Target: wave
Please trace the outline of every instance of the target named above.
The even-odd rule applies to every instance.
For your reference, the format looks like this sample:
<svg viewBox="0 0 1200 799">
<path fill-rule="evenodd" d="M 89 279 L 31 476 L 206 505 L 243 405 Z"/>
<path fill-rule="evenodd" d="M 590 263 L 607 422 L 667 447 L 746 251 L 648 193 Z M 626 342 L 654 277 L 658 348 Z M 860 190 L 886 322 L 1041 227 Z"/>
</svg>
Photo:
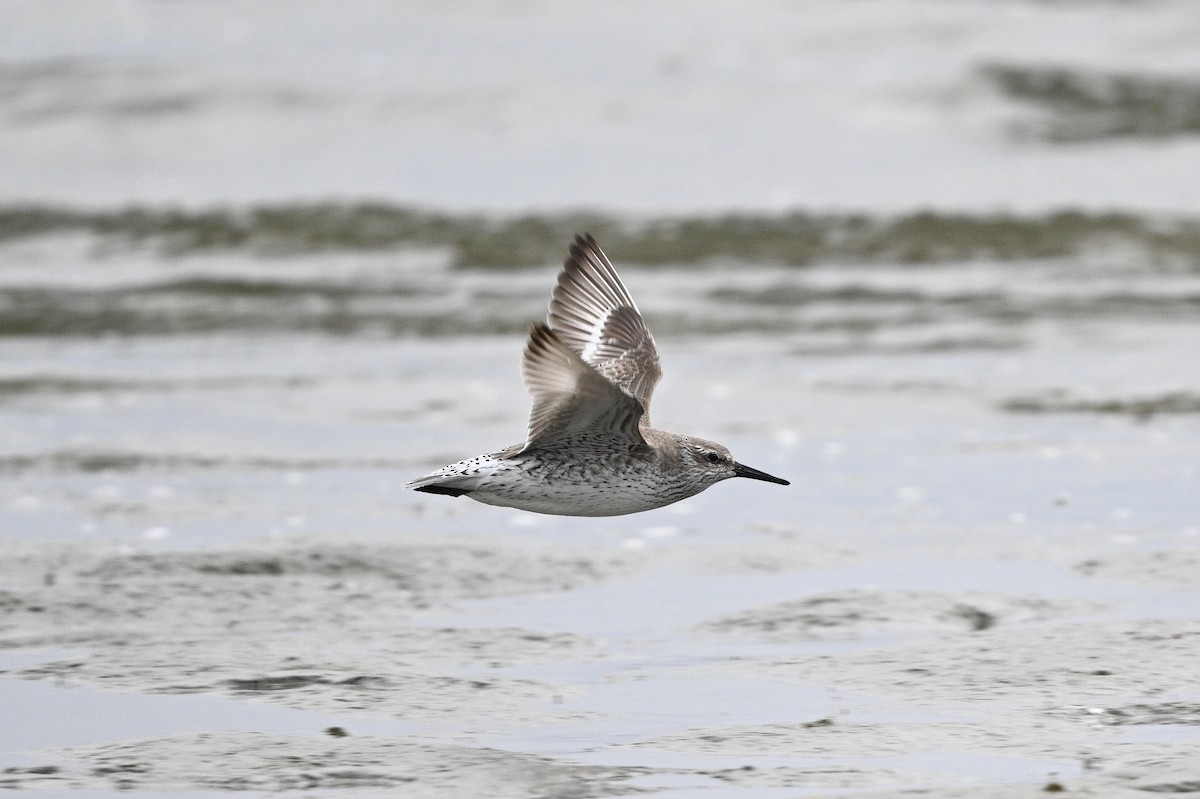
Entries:
<svg viewBox="0 0 1200 799">
<path fill-rule="evenodd" d="M 1200 394 L 1184 391 L 1175 391 L 1152 395 L 1128 397 L 1085 397 L 1073 396 L 1060 390 L 1036 396 L 1016 397 L 1003 402 L 1001 408 L 1010 412 L 1036 414 L 1088 414 L 1125 415 L 1144 420 L 1163 414 L 1200 414 Z"/>
<path fill-rule="evenodd" d="M 91 211 L 28 207 L 0 209 L 0 337 L 205 334 L 219 332 L 444 336 L 519 333 L 543 315 L 553 269 L 576 230 L 596 234 L 629 278 L 658 333 L 796 332 L 856 334 L 929 327 L 929 342 L 946 339 L 938 325 L 971 325 L 950 341 L 1014 341 L 1007 328 L 1036 319 L 1124 318 L 1187 319 L 1200 310 L 1200 220 L 1064 212 L 1031 217 L 923 213 L 899 217 L 805 214 L 637 219 L 583 213 L 505 218 L 442 214 L 382 204 L 281 206 L 234 211 L 129 210 Z"/>
<path fill-rule="evenodd" d="M 306 471 L 329 469 L 414 469 L 413 462 L 400 459 L 370 458 L 281 458 L 246 456 L 242 457 L 178 453 L 155 453 L 120 450 L 78 450 L 70 449 L 41 453 L 0 455 L 0 474 L 47 473 L 121 473 L 143 471 L 190 471 L 223 469 L 227 470 Z"/>
<path fill-rule="evenodd" d="M 733 261 L 801 266 L 824 262 L 883 263 L 942 263 L 972 260 L 1019 260 L 1072 257 L 1122 243 L 1153 259 L 1200 259 L 1200 220 L 1066 210 L 1037 215 L 943 213 L 926 211 L 894 216 L 801 212 L 640 218 L 585 212 L 504 217 L 446 213 L 378 203 L 326 204 L 263 205 L 244 209 L 191 210 L 139 207 L 116 210 L 89 210 L 32 205 L 0 207 L 0 244 L 46 236 L 85 233 L 101 238 L 108 246 L 149 247 L 165 258 L 212 251 L 240 251 L 266 258 L 317 252 L 373 252 L 412 248 L 446 248 L 455 267 L 539 267 L 561 260 L 565 246 L 577 232 L 590 231 L 624 262 L 648 266 Z"/>
</svg>

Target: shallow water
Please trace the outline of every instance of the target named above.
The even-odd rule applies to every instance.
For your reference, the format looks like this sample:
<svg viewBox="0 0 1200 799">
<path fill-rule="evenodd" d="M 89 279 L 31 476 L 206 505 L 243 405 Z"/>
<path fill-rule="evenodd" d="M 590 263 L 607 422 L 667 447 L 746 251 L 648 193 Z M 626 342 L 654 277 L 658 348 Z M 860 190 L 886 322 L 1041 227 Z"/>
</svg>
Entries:
<svg viewBox="0 0 1200 799">
<path fill-rule="evenodd" d="M 1194 7 L 1185 0 L 1150 3 L 765 3 L 753 19 L 720 4 L 646 4 L 637 18 L 556 6 L 377 4 L 294 4 L 285 25 L 270 5 L 126 3 L 119 14 L 67 0 L 0 12 L 0 532 L 0 788 L 35 797 L 279 795 L 382 797 L 823 796 L 1011 797 L 1055 786 L 1110 797 L 1196 790 L 1200 531 L 1200 295 Z M 584 229 L 600 237 L 655 332 L 666 372 L 653 403 L 656 425 L 721 440 L 743 462 L 794 481 L 788 488 L 738 479 L 653 513 L 602 519 L 552 518 L 401 490 L 404 481 L 450 461 L 522 440 L 528 406 L 517 368 L 526 326 L 540 318 L 568 237 Z"/>
<path fill-rule="evenodd" d="M 1112 787 L 1110 779 L 1176 786 L 1196 744 L 1191 717 L 1200 525 L 1194 500 L 1200 428 L 1187 400 L 1200 395 L 1187 296 L 1164 288 L 1172 278 L 1148 263 L 1099 280 L 1086 262 L 804 269 L 754 263 L 734 271 L 700 266 L 623 271 L 653 327 L 658 310 L 681 321 L 658 336 L 667 371 L 655 402 L 655 421 L 727 442 L 740 460 L 794 480 L 790 489 L 736 480 L 658 512 L 610 519 L 556 519 L 401 491 L 402 481 L 442 463 L 520 439 L 527 402 L 517 376 L 520 333 L 417 336 L 352 328 L 336 333 L 220 324 L 220 333 L 10 336 L 5 341 L 0 535 L 13 553 L 0 576 L 8 691 L 25 722 L 5 742 L 8 783 L 38 796 L 113 790 L 342 790 L 451 797 L 507 785 L 492 795 L 693 795 L 699 791 L 746 797 L 934 789 L 946 795 L 1052 782 Z M 422 290 L 447 292 L 443 314 L 469 314 L 477 293 L 508 292 L 491 310 L 505 331 L 538 314 L 550 270 L 503 274 L 411 271 L 401 258 L 392 268 Z M 103 264 L 116 297 L 156 267 L 152 261 Z M 1121 302 L 1092 302 L 1108 281 L 1124 293 L 1164 297 L 1154 317 Z M 245 256 L 192 256 L 191 273 L 265 268 Z M 890 306 L 880 321 L 874 296 L 832 291 L 839 284 L 887 287 Z M 130 724 L 64 725 L 62 712 L 130 716 Z M 46 271 L 67 287 L 92 279 L 90 267 L 71 262 Z M 958 298 L 965 286 L 1021 313 L 992 314 Z M 762 303 L 776 286 L 817 295 L 811 303 Z M 1118 725 L 1131 705 L 1145 705 L 1149 725 Z M 702 321 L 716 318 L 734 332 L 704 334 Z M 387 272 L 385 255 L 354 262 Z"/>
</svg>

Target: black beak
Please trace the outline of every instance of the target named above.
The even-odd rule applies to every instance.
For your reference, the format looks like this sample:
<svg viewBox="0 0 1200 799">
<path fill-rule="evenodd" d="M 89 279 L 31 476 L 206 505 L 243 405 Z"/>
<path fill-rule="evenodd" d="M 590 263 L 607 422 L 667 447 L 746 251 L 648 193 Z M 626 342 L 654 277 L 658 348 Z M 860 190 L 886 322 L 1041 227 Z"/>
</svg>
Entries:
<svg viewBox="0 0 1200 799">
<path fill-rule="evenodd" d="M 754 479 L 784 485 L 790 485 L 789 481 L 776 477 L 755 469 L 735 462 L 733 466 L 733 470 L 736 476 Z"/>
</svg>

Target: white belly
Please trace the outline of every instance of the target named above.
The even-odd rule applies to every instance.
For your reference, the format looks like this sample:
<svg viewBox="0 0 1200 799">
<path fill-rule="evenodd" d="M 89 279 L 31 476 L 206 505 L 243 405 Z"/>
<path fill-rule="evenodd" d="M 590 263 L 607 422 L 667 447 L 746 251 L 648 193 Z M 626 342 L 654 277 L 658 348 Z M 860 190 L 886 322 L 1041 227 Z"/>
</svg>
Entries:
<svg viewBox="0 0 1200 799">
<path fill-rule="evenodd" d="M 481 481 L 466 496 L 483 503 L 546 514 L 578 516 L 615 516 L 659 508 L 697 493 L 703 488 L 698 486 L 693 490 L 655 478 L 649 471 L 627 470 L 620 474 L 609 474 L 588 479 L 561 472 L 544 476 L 533 476 L 522 470 L 501 469 Z"/>
</svg>

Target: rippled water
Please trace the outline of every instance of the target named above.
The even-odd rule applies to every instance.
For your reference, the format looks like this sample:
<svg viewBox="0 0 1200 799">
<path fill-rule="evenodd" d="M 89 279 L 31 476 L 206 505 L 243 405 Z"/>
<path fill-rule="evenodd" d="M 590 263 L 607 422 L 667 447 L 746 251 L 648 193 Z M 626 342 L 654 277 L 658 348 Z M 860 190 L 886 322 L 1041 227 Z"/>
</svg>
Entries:
<svg viewBox="0 0 1200 799">
<path fill-rule="evenodd" d="M 638 24 L 558 6 L 354 4 L 352 14 L 300 2 L 285 25 L 268 5 L 128 4 L 122 16 L 69 0 L 0 11 L 0 168 L 0 670 L 24 728 L 6 724 L 0 785 L 66 797 L 166 790 L 338 790 L 426 796 L 618 794 L 764 796 L 919 789 L 961 796 L 1007 784 L 1184 791 L 1194 754 L 1195 581 L 1200 473 L 1200 250 L 1194 10 L 1189 3 L 869 3 L 765 4 L 756 19 L 717 5 L 648 4 Z M 592 231 L 617 265 L 657 338 L 666 371 L 655 397 L 656 425 L 722 440 L 740 461 L 793 480 L 791 488 L 735 480 L 653 513 L 601 520 L 545 517 L 401 490 L 404 481 L 447 462 L 523 439 L 528 405 L 517 367 L 527 326 L 541 317 L 570 236 Z M 129 725 L 61 727 L 79 707 L 94 715 L 129 712 Z"/>
<path fill-rule="evenodd" d="M 405 477 L 442 462 L 521 439 L 527 405 L 517 368 L 524 327 L 543 316 L 554 265 L 460 268 L 449 250 L 343 251 L 283 258 L 224 251 L 171 257 L 127 244 L 115 250 L 62 235 L 12 241 L 0 259 L 0 288 L 7 304 L 0 404 L 6 430 L 0 466 L 7 473 L 6 512 L 26 521 L 4 525 L 5 535 L 66 537 L 141 534 L 233 538 L 294 529 L 326 514 L 363 514 L 381 526 L 430 502 L 396 490 Z M 659 338 L 667 372 L 656 402 L 660 424 L 726 439 L 745 461 L 808 482 L 827 447 L 877 452 L 879 442 L 846 443 L 845 436 L 878 434 L 875 410 L 891 407 L 898 435 L 934 436 L 925 446 L 968 452 L 1015 436 L 1018 448 L 1062 450 L 1081 429 L 1096 426 L 1097 442 L 1150 435 L 1162 424 L 1173 430 L 1162 452 L 1188 452 L 1200 381 L 1191 351 L 1200 312 L 1200 277 L 1184 263 L 1086 250 L 1058 259 L 984 259 L 917 264 L 777 264 L 745 259 L 624 266 L 619 237 L 610 250 Z M 760 509 L 791 517 L 795 493 L 754 491 Z M 213 508 L 202 497 L 211 492 L 254 493 L 254 509 L 231 500 Z M 335 510 L 312 500 L 318 484 L 343 497 Z M 478 513 L 463 502 L 434 502 L 439 513 Z M 945 416 L 943 429 L 922 431 L 928 414 Z M 1075 492 L 1067 473 L 1056 490 Z M 233 524 L 212 525 L 211 512 Z"/>
</svg>

